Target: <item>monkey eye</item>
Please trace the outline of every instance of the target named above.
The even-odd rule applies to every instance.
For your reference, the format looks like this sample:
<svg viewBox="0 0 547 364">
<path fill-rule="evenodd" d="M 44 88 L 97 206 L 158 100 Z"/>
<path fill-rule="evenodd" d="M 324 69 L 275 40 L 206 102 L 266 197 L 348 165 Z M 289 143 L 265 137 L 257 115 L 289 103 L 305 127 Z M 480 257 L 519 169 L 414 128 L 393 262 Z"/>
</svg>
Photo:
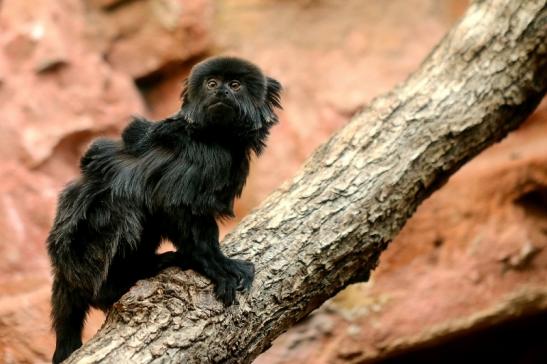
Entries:
<svg viewBox="0 0 547 364">
<path fill-rule="evenodd" d="M 240 82 L 236 80 L 232 80 L 229 84 L 229 86 L 232 90 L 237 91 L 239 90 L 241 86 Z"/>
<path fill-rule="evenodd" d="M 209 89 L 213 89 L 217 87 L 218 83 L 218 81 L 214 79 L 209 79 L 207 82 L 207 86 Z"/>
</svg>

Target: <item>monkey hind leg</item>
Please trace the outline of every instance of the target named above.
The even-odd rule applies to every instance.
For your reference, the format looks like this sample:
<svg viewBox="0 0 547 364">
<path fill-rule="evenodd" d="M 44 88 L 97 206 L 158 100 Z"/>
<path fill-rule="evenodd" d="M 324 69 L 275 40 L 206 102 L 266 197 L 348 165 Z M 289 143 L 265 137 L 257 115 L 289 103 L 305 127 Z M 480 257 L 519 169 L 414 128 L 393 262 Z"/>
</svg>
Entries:
<svg viewBox="0 0 547 364">
<path fill-rule="evenodd" d="M 60 279 L 55 278 L 52 291 L 52 314 L 53 326 L 56 336 L 56 346 L 53 358 L 53 363 L 60 363 L 76 350 L 82 345 L 81 335 L 86 315 L 90 304 L 78 290 L 73 288 L 66 282 Z"/>
<path fill-rule="evenodd" d="M 105 312 L 126 293 L 134 286 L 137 281 L 154 277 L 164 269 L 171 267 L 178 267 L 182 269 L 186 269 L 183 257 L 180 253 L 171 251 L 160 254 L 148 254 L 136 257 L 118 257 L 110 269 L 110 273 L 106 281 L 102 284 L 100 289 L 91 301 L 91 305 Z"/>
<path fill-rule="evenodd" d="M 184 255 L 177 251 L 168 251 L 160 254 L 156 254 L 154 258 L 153 269 L 151 276 L 160 273 L 164 269 L 171 267 L 177 267 L 184 271 L 191 268 L 186 260 Z"/>
</svg>

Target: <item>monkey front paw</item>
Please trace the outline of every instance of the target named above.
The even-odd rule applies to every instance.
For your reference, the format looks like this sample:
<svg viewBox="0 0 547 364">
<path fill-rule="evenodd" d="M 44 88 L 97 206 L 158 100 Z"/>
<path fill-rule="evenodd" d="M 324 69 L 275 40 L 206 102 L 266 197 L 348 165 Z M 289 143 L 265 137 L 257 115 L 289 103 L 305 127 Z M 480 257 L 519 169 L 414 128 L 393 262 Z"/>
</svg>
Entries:
<svg viewBox="0 0 547 364">
<path fill-rule="evenodd" d="M 254 277 L 255 270 L 254 268 L 254 264 L 250 262 L 242 260 L 236 259 L 231 259 L 232 263 L 235 267 L 234 268 L 233 273 L 237 278 L 238 281 L 236 289 L 239 291 L 247 291 L 251 288 Z"/>
<path fill-rule="evenodd" d="M 215 295 L 217 299 L 223 303 L 226 308 L 236 302 L 236 286 L 234 281 L 227 279 L 221 279 L 216 283 L 215 288 Z"/>
<path fill-rule="evenodd" d="M 226 275 L 216 282 L 215 293 L 216 297 L 226 306 L 232 305 L 236 300 L 236 291 L 248 291 L 252 284 L 254 277 L 254 265 L 251 263 L 246 261 L 235 259 L 231 259 L 227 258 L 223 268 L 226 273 Z"/>
</svg>

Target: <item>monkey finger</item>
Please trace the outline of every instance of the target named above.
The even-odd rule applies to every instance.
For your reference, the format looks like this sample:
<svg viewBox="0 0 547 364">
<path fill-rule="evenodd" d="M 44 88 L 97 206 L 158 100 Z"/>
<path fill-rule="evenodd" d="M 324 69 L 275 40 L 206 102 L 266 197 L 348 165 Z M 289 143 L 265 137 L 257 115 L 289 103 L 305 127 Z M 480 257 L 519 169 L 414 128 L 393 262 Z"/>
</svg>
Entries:
<svg viewBox="0 0 547 364">
<path fill-rule="evenodd" d="M 235 300 L 236 294 L 235 296 L 236 289 L 235 291 L 235 286 L 228 281 L 221 280 L 216 284 L 215 291 L 215 295 L 219 301 L 223 303 L 225 307 L 227 307 L 233 304 Z"/>
</svg>

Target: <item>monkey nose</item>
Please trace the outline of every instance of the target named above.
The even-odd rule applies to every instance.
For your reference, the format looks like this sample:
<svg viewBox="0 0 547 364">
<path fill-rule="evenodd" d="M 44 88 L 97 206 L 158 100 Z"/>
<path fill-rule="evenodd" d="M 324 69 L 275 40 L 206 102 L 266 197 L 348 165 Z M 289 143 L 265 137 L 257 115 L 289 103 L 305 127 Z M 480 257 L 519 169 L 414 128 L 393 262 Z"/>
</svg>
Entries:
<svg viewBox="0 0 547 364">
<path fill-rule="evenodd" d="M 219 88 L 217 92 L 217 96 L 221 96 L 228 97 L 229 95 L 229 91 L 225 88 Z"/>
</svg>

